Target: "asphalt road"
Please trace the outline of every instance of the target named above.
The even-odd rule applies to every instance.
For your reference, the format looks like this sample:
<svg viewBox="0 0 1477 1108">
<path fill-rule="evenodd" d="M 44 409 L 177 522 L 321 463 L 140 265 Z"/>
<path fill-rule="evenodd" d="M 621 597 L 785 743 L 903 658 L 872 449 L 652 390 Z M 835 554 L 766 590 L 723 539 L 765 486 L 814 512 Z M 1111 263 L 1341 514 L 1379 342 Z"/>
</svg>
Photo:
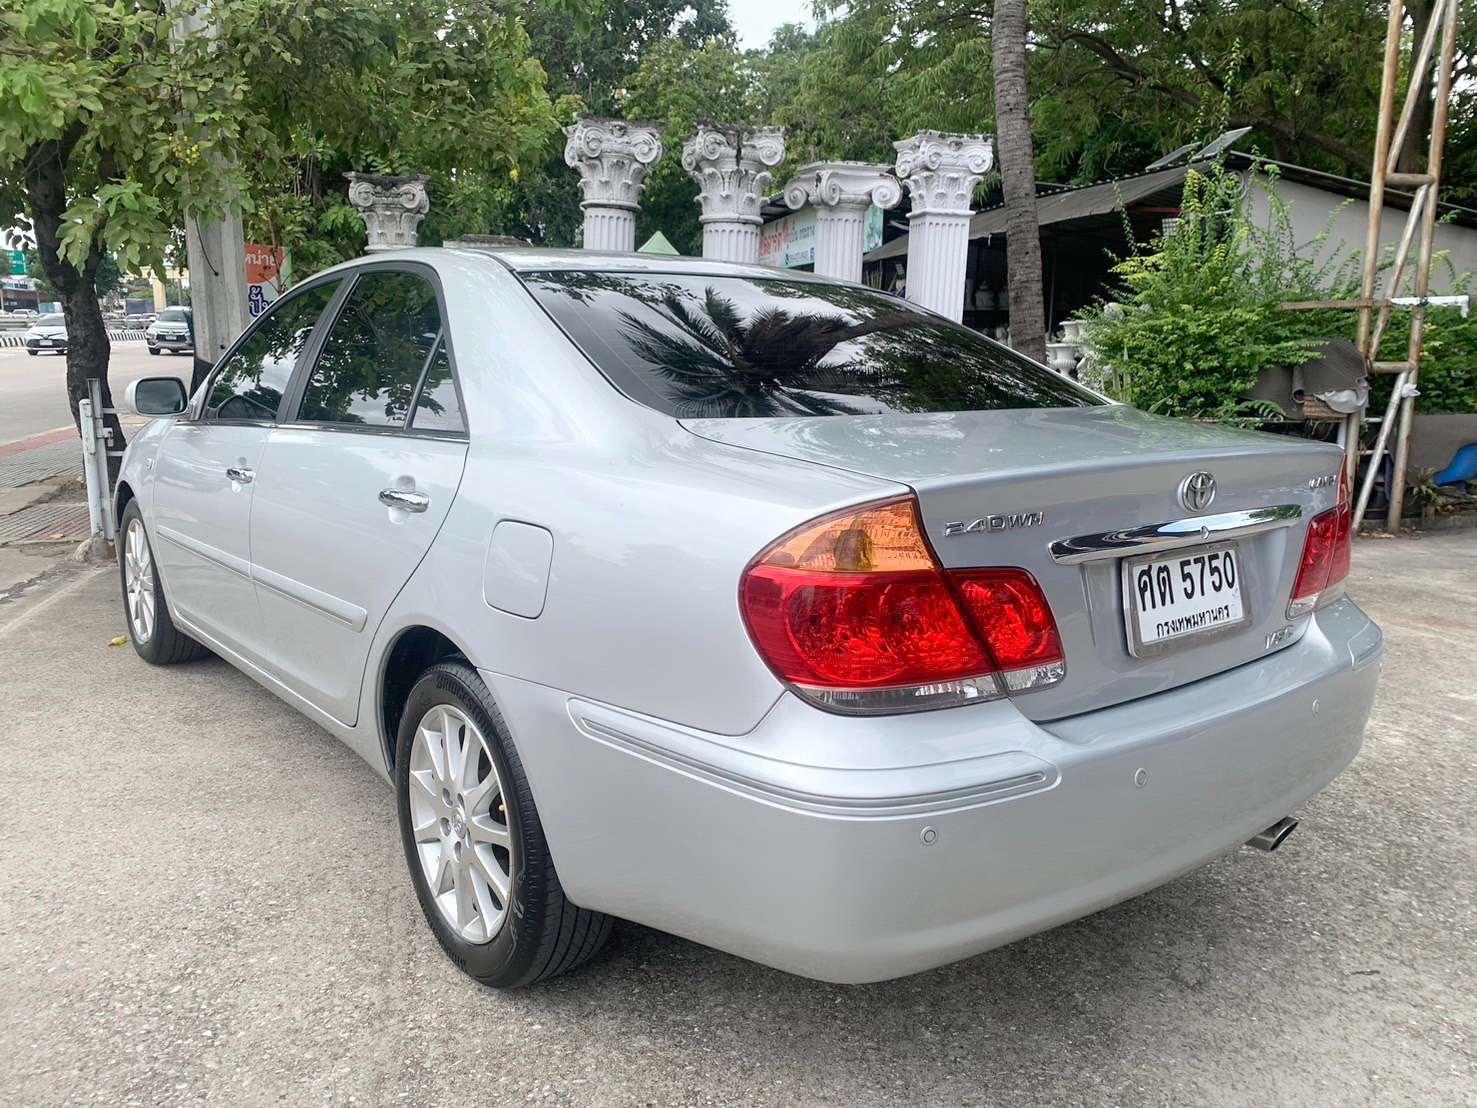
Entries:
<svg viewBox="0 0 1477 1108">
<path fill-rule="evenodd" d="M 48 431 L 73 425 L 64 385 L 66 359 L 60 354 L 43 353 L 32 357 L 20 348 L 0 348 L 0 445 Z M 189 355 L 149 355 L 144 341 L 114 342 L 110 359 L 109 380 L 116 402 L 122 404 L 124 390 L 131 381 L 144 376 L 173 374 L 188 382 L 193 362 Z"/>
<path fill-rule="evenodd" d="M 969 961 L 892 983 L 847 988 L 805 981 L 632 925 L 618 925 L 614 947 L 584 971 L 531 990 L 505 995 L 475 987 L 442 956 L 421 918 L 405 871 L 388 787 L 336 741 L 218 660 L 156 670 L 108 640 L 124 632 L 113 571 L 78 571 L 49 592 L 0 603 L 0 719 L 6 739 L 5 799 L 0 814 L 0 1098 L 12 1105 L 197 1103 L 731 1105 L 1477 1105 L 1477 540 L 1470 532 L 1358 544 L 1351 589 L 1387 631 L 1388 658 L 1374 720 L 1356 764 L 1300 812 L 1302 826 L 1274 856 L 1240 850 L 1151 894 Z"/>
</svg>

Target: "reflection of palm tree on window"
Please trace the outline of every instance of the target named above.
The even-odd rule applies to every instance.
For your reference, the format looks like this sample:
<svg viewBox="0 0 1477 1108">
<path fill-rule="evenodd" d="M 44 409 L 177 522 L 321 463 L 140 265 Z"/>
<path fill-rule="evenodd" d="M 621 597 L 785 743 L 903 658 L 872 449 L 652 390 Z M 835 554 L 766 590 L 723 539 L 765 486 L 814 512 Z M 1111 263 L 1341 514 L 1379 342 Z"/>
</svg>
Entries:
<svg viewBox="0 0 1477 1108">
<path fill-rule="evenodd" d="M 633 350 L 679 390 L 684 415 L 856 414 L 874 409 L 848 401 L 843 393 L 854 392 L 858 376 L 876 378 L 874 391 L 885 391 L 897 367 L 870 355 L 863 364 L 837 355 L 844 344 L 871 334 L 916 325 L 927 317 L 907 310 L 860 320 L 837 314 L 795 312 L 779 307 L 761 309 L 745 319 L 732 301 L 709 286 L 700 303 L 669 289 L 648 309 L 661 318 L 660 326 L 629 312 L 621 312 L 625 337 Z"/>
</svg>

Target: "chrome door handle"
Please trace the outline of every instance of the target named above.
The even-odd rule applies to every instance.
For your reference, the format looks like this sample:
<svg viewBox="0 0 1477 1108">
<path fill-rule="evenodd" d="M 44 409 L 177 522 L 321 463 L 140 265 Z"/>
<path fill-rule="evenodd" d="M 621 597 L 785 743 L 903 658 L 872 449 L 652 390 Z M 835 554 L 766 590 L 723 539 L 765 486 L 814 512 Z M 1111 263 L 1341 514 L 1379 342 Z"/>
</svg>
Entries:
<svg viewBox="0 0 1477 1108">
<path fill-rule="evenodd" d="M 430 504 L 430 497 L 422 493 L 394 488 L 387 488 L 379 492 L 378 497 L 379 501 L 387 507 L 413 513 L 421 513 L 426 511 Z"/>
<path fill-rule="evenodd" d="M 242 484 L 250 484 L 254 479 L 254 470 L 249 468 L 232 466 L 227 468 L 225 472 L 227 476 L 231 481 Z"/>
</svg>

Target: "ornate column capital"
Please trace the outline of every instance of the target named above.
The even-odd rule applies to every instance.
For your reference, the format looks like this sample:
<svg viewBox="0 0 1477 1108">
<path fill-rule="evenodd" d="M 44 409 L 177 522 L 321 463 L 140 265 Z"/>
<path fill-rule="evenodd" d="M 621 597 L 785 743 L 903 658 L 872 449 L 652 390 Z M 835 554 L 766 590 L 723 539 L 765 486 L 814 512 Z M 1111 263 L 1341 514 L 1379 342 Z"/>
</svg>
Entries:
<svg viewBox="0 0 1477 1108">
<path fill-rule="evenodd" d="M 367 252 L 377 252 L 417 246 L 419 224 L 429 210 L 429 200 L 426 188 L 427 176 L 387 176 L 350 172 L 345 175 L 349 179 L 348 200 L 359 212 L 365 223 L 368 234 Z"/>
<path fill-rule="evenodd" d="M 761 222 L 759 207 L 767 190 L 774 180 L 771 170 L 783 160 L 785 129 L 780 127 L 744 128 L 700 120 L 697 133 L 683 144 L 682 165 L 700 187 L 701 222 L 736 222 L 757 225 Z"/>
<path fill-rule="evenodd" d="M 649 167 L 662 157 L 661 128 L 656 124 L 604 118 L 580 113 L 572 126 L 564 128 L 567 140 L 564 156 L 566 164 L 580 173 L 584 209 L 593 206 L 637 211 Z"/>
<path fill-rule="evenodd" d="M 994 163 L 992 137 L 981 134 L 959 134 L 925 130 L 907 139 L 895 142 L 897 175 L 906 182 L 912 197 L 912 216 L 930 213 L 968 214 L 971 210 L 973 191 Z"/>
<path fill-rule="evenodd" d="M 859 162 L 837 161 L 810 163 L 799 168 L 784 190 L 785 203 L 794 211 L 806 206 L 866 208 L 871 203 L 882 209 L 893 208 L 901 199 L 903 189 L 889 166 Z"/>
</svg>

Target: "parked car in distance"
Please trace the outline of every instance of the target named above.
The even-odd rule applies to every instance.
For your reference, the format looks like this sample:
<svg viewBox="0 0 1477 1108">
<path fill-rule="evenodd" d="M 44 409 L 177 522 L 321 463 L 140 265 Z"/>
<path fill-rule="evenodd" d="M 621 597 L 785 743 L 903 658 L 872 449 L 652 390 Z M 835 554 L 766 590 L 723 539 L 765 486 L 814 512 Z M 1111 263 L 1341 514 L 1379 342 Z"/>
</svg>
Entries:
<svg viewBox="0 0 1477 1108">
<path fill-rule="evenodd" d="M 48 351 L 65 354 L 68 344 L 65 320 L 62 314 L 50 314 L 38 317 L 23 334 L 21 342 L 29 355 L 35 356 L 44 351 Z"/>
<path fill-rule="evenodd" d="M 192 308 L 181 306 L 173 306 L 166 308 L 145 330 L 145 339 L 150 355 L 158 356 L 161 352 L 178 353 L 193 352 Z"/>
<path fill-rule="evenodd" d="M 1381 631 L 1347 596 L 1351 514 L 1340 451 L 1331 446 L 1154 416 L 1115 404 L 975 333 L 886 293 L 802 274 L 696 259 L 491 248 L 395 251 L 323 271 L 282 296 L 237 340 L 190 401 L 176 378 L 147 378 L 129 387 L 129 405 L 156 420 L 131 440 L 117 488 L 121 580 L 129 634 L 140 657 L 161 664 L 215 652 L 343 740 L 393 786 L 409 876 L 432 932 L 459 967 L 489 986 L 520 986 L 576 967 L 600 949 L 615 916 L 639 921 L 790 972 L 844 983 L 920 972 L 1091 912 L 1168 880 L 1244 843 L 1274 848 L 1295 825 L 1289 814 L 1337 775 L 1359 751 L 1383 653 Z"/>
</svg>

